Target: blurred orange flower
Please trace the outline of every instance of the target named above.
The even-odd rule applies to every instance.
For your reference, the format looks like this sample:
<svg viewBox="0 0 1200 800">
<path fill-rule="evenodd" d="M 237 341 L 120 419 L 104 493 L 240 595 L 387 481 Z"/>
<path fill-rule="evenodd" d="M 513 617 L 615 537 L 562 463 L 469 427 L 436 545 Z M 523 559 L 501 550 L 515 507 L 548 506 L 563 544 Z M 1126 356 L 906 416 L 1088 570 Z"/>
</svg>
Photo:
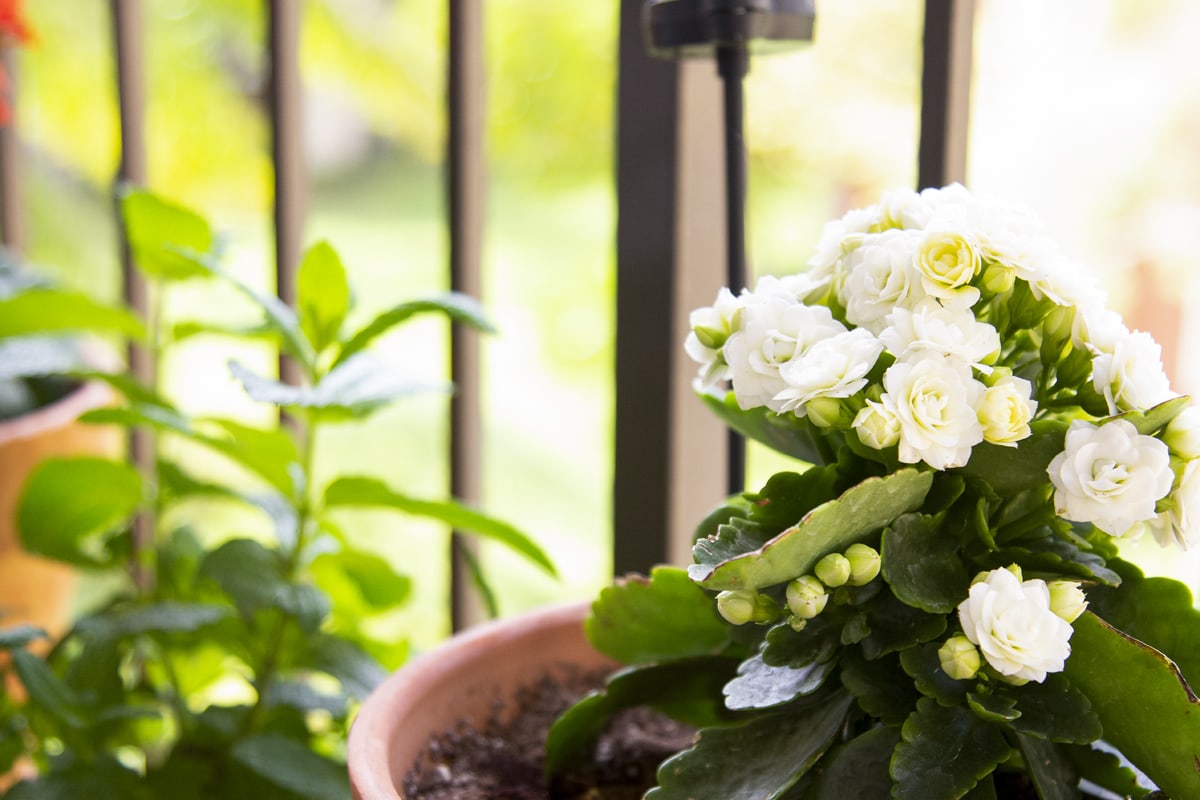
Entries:
<svg viewBox="0 0 1200 800">
<path fill-rule="evenodd" d="M 0 48 L 32 41 L 33 31 L 24 17 L 21 0 L 0 0 Z M 8 75 L 0 64 L 0 125 L 6 125 L 11 121 L 10 92 L 10 83 Z"/>
</svg>

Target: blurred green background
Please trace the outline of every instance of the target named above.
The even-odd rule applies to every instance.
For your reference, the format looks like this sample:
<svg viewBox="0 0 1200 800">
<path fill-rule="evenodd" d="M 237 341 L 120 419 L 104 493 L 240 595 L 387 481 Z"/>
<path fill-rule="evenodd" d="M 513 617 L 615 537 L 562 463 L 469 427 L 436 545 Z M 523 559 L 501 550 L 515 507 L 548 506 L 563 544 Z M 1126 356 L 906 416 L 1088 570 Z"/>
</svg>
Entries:
<svg viewBox="0 0 1200 800">
<path fill-rule="evenodd" d="M 485 508 L 529 531 L 559 565 L 563 580 L 555 583 L 499 553 L 484 550 L 506 614 L 548 600 L 589 597 L 610 577 L 615 203 L 612 183 L 617 5 L 615 1 L 486 0 L 488 201 L 483 301 L 501 331 L 484 348 Z M 1197 340 L 1200 313 L 1196 260 L 1200 245 L 1200 53 L 1187 34 L 1200 29 L 1200 7 L 1189 0 L 1060 0 L 980 0 L 977 16 L 969 185 L 1034 205 L 1068 253 L 1097 270 L 1119 309 L 1162 341 L 1177 390 L 1195 391 L 1200 371 L 1175 343 Z M 306 163 L 311 178 L 305 243 L 327 238 L 339 248 L 350 270 L 360 316 L 448 285 L 441 168 L 444 137 L 445 4 L 419 0 L 305 0 L 300 59 L 304 81 Z M 819 4 L 816 42 L 794 53 L 757 59 L 748 82 L 750 261 L 759 273 L 795 271 L 806 262 L 822 223 L 888 189 L 915 183 L 923 5 L 917 0 L 845 0 Z M 267 289 L 271 284 L 269 131 L 263 109 L 265 20 L 262 0 L 145 0 L 149 185 L 155 191 L 202 210 L 230 235 L 235 269 Z M 111 194 L 119 148 L 109 16 L 104 0 L 37 0 L 26 5 L 37 40 L 16 56 L 16 119 L 24 150 L 28 256 L 65 282 L 113 299 L 119 293 Z M 446 400 L 422 396 L 363 423 L 338 427 L 319 443 L 326 475 L 353 465 L 417 494 L 438 495 L 446 488 Z M 413 604 L 394 623 L 425 647 L 446 632 L 445 531 L 358 513 L 347 524 L 419 579 Z M 168 390 L 184 407 L 263 418 L 229 381 L 224 344 L 199 338 L 181 349 L 164 371 Z M 429 320 L 385 339 L 379 352 L 419 376 L 442 378 L 448 369 L 445 325 Z M 168 297 L 172 318 L 240 308 L 202 287 Z M 1149 554 L 1149 565 L 1197 585 L 1196 554 L 1168 561 Z M 755 450 L 751 481 L 763 479 L 772 462 Z M 239 355 L 269 364 L 266 351 Z M 230 534 L 250 521 L 229 517 Z"/>
</svg>

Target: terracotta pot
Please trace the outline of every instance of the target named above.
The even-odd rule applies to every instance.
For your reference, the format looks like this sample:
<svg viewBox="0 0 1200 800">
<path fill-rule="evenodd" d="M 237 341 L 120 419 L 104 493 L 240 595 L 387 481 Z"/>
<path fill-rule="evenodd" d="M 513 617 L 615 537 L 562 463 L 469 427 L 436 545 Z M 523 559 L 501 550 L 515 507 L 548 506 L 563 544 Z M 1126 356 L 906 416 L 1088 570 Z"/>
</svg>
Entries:
<svg viewBox="0 0 1200 800">
<path fill-rule="evenodd" d="M 547 665 L 567 664 L 589 669 L 615 667 L 613 662 L 590 647 L 583 633 L 583 621 L 590 606 L 585 602 L 539 610 L 506 620 L 483 624 L 459 635 L 407 665 L 380 685 L 364 704 L 349 735 L 348 767 L 355 800 L 403 800 L 403 779 L 431 738 L 465 720 L 483 721 L 495 715 L 499 700 L 503 714 L 517 712 L 513 704 L 506 702 L 520 687 L 529 685 Z"/>
<path fill-rule="evenodd" d="M 69 621 L 71 597 L 75 584 L 75 573 L 70 567 L 27 554 L 22 550 L 15 528 L 15 511 L 21 490 L 31 470 L 44 459 L 56 456 L 91 455 L 113 456 L 119 453 L 122 443 L 119 431 L 108 426 L 95 426 L 78 423 L 77 418 L 85 412 L 111 403 L 114 394 L 106 384 L 87 383 L 60 400 L 31 413 L 0 423 L 0 624 L 31 623 L 54 633 L 63 632 Z"/>
</svg>

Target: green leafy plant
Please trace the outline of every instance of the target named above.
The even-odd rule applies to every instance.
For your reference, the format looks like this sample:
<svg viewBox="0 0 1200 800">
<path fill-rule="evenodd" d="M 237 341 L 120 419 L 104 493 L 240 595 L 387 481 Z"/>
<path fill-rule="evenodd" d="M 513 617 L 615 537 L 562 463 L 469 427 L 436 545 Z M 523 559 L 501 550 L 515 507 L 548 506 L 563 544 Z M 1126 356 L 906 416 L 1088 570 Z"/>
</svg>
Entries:
<svg viewBox="0 0 1200 800">
<path fill-rule="evenodd" d="M 371 355 L 373 340 L 417 315 L 433 313 L 487 332 L 491 329 L 472 298 L 452 293 L 396 304 L 354 330 L 346 325 L 353 298 L 337 251 L 323 242 L 308 249 L 299 268 L 297 309 L 254 289 L 222 266 L 220 242 L 203 217 L 149 193 L 131 190 L 121 200 L 131 247 L 156 299 L 144 324 L 123 310 L 108 309 L 75 295 L 22 293 L 0 307 L 0 347 L 46 330 L 77 328 L 128 333 L 157 360 L 179 340 L 198 333 L 273 342 L 297 365 L 303 381 L 290 386 L 232 360 L 228 368 L 250 398 L 273 408 L 285 422 L 265 427 L 186 411 L 158 389 L 124 372 L 104 372 L 54 360 L 20 362 L 24 375 L 56 373 L 111 382 L 125 403 L 86 414 L 84 422 L 127 426 L 152 435 L 156 444 L 151 475 L 128 463 L 92 458 L 47 460 L 31 475 L 20 502 L 18 521 L 24 546 L 32 552 L 85 569 L 119 574 L 121 586 L 103 606 L 84 615 L 59 641 L 43 642 L 46 633 L 23 625 L 0 630 L 6 689 L 0 697 L 0 771 L 34 772 L 7 791 L 6 798 L 342 798 L 350 794 L 342 756 L 348 724 L 357 703 L 407 655 L 406 643 L 372 625 L 407 600 L 412 584 L 380 553 L 362 547 L 333 521 L 333 511 L 379 509 L 430 518 L 503 544 L 553 576 L 555 570 L 539 546 L 513 527 L 455 500 L 412 497 L 370 475 L 340 475 L 318 484 L 315 471 L 319 433 L 342 422 L 363 419 L 396 400 L 431 387 L 410 380 Z M 197 280 L 221 280 L 249 298 L 259 317 L 236 326 L 202 319 L 167 327 L 157 309 L 166 286 Z M 245 507 L 267 533 L 250 537 L 211 514 L 184 513 L 204 499 Z M 207 471 L 196 468 L 178 443 L 206 452 Z"/>
<path fill-rule="evenodd" d="M 1200 545 L 1200 411 L 1170 390 L 1157 347 L 1146 333 L 1130 332 L 1024 211 L 952 188 L 895 193 L 828 226 L 807 274 L 765 278 L 738 297 L 723 289 L 712 307 L 694 311 L 686 350 L 700 365 L 701 400 L 738 431 L 798 460 L 797 470 L 774 475 L 761 490 L 733 497 L 699 525 L 691 565 L 623 579 L 596 599 L 586 628 L 594 647 L 629 666 L 559 718 L 548 739 L 547 769 L 556 774 L 586 756 L 612 713 L 643 703 L 701 727 L 692 747 L 664 762 L 647 800 L 837 800 L 866 797 L 926 800 L 961 798 L 1200 797 L 1200 625 L 1188 587 L 1173 580 L 1147 577 L 1117 555 L 1120 540 L 1147 534 L 1168 548 Z"/>
</svg>

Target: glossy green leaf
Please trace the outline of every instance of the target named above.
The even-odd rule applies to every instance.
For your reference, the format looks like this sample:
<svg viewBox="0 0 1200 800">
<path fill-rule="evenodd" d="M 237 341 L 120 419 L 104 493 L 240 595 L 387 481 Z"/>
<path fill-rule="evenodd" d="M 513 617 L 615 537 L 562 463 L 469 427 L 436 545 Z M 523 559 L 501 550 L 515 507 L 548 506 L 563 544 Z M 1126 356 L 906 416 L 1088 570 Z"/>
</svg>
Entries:
<svg viewBox="0 0 1200 800">
<path fill-rule="evenodd" d="M 8 650 L 16 648 L 22 648 L 35 641 L 47 639 L 48 635 L 46 631 L 34 625 L 25 623 L 6 628 L 0 630 L 0 650 Z"/>
<path fill-rule="evenodd" d="M 301 328 L 316 352 L 320 352 L 336 340 L 341 326 L 350 308 L 351 297 L 344 266 L 336 250 L 325 241 L 313 245 L 304 253 L 297 275 L 297 305 Z"/>
<path fill-rule="evenodd" d="M 922 694 L 935 700 L 942 706 L 956 706 L 965 702 L 966 693 L 972 686 L 970 681 L 956 680 L 948 676 L 941 667 L 938 652 L 941 643 L 933 642 L 907 649 L 900 653 L 900 658 L 903 668 L 913 679 L 915 686 Z"/>
<path fill-rule="evenodd" d="M 837 497 L 838 470 L 836 466 L 824 467 L 813 467 L 801 473 L 782 472 L 772 475 L 760 492 L 744 494 L 748 509 L 747 518 L 777 533 L 800 522 L 804 516 L 818 506 Z"/>
<path fill-rule="evenodd" d="M 827 463 L 807 422 L 782 418 L 765 407 L 743 410 L 739 407 L 733 391 L 723 392 L 717 389 L 698 390 L 699 397 L 708 408 L 735 431 L 765 445 L 778 452 L 810 464 L 821 465 Z"/>
<path fill-rule="evenodd" d="M 1008 496 L 1046 482 L 1046 469 L 1053 458 L 1063 450 L 1067 423 L 1057 420 L 1043 420 L 1032 423 L 1032 435 L 1019 442 L 1016 448 L 986 443 L 977 444 L 973 449 L 967 465 L 957 469 L 956 473 L 986 481 L 1002 496 Z"/>
<path fill-rule="evenodd" d="M 727 624 L 718 616 L 712 597 L 691 582 L 684 571 L 674 567 L 661 566 L 653 569 L 649 578 L 633 575 L 618 579 L 599 594 L 585 623 L 588 639 L 596 649 L 623 663 L 640 664 L 716 653 L 727 644 L 729 636 Z"/>
<path fill-rule="evenodd" d="M 389 675 L 378 662 L 356 644 L 342 638 L 324 635 L 308 637 L 306 657 L 312 666 L 336 678 L 350 695 L 360 700 L 364 699 Z"/>
<path fill-rule="evenodd" d="M 866 606 L 867 622 L 870 632 L 861 642 L 862 651 L 868 659 L 874 659 L 888 653 L 905 650 L 917 645 L 940 637 L 947 627 L 947 617 L 943 614 L 930 614 L 903 603 L 890 592 L 884 591 Z"/>
<path fill-rule="evenodd" d="M 906 604 L 931 613 L 949 614 L 966 597 L 970 579 L 958 549 L 957 540 L 944 528 L 941 518 L 918 514 L 905 514 L 895 520 L 882 536 L 881 549 L 881 569 L 885 579 L 897 597 Z"/>
<path fill-rule="evenodd" d="M 1176 416 L 1190 405 L 1191 398 L 1187 396 L 1179 396 L 1166 401 L 1145 411 L 1130 410 L 1111 418 L 1126 420 L 1133 424 L 1140 435 L 1153 435 L 1165 427 Z"/>
<path fill-rule="evenodd" d="M 85 618 L 77 624 L 76 631 L 84 637 L 114 639 L 144 634 L 195 633 L 231 616 L 231 609 L 226 606 L 191 602 L 162 601 L 145 605 L 118 606 Z"/>
<path fill-rule="evenodd" d="M 1122 752 L 1171 797 L 1183 798 L 1200 796 L 1200 701 L 1173 662 L 1157 650 L 1121 632 L 1091 612 L 1087 612 L 1073 623 L 1072 653 L 1066 664 L 1065 676 L 1088 697 L 1103 727 L 1104 739 Z"/>
<path fill-rule="evenodd" d="M 799 706 L 788 707 L 776 713 L 759 715 L 747 723 L 701 730 L 693 747 L 664 762 L 658 772 L 658 786 L 645 795 L 646 800 L 692 800 L 696 798 L 720 798 L 724 800 L 778 800 L 817 762 L 837 737 L 853 699 L 845 693 L 825 695 Z"/>
<path fill-rule="evenodd" d="M 920 701 L 918 708 L 902 726 L 902 741 L 896 748 L 891 764 L 891 774 L 895 784 L 892 795 L 895 800 L 951 800 L 961 797 L 1010 755 L 1011 749 L 999 727 L 983 721 L 962 706 L 944 707 L 927 698 Z"/>
<path fill-rule="evenodd" d="M 761 655 L 756 655 L 742 662 L 738 667 L 737 676 L 728 682 L 723 689 L 726 705 L 730 710 L 763 709 L 778 706 L 814 692 L 822 686 L 838 665 L 835 660 L 813 663 L 800 668 L 793 668 L 789 666 L 773 666 L 765 663 Z"/>
<path fill-rule="evenodd" d="M 1107 566 L 1105 558 L 1097 553 L 1089 551 L 1055 536 L 1048 535 L 1042 538 L 1026 543 L 1030 546 L 1012 546 L 1002 547 L 980 560 L 980 566 L 986 569 L 1000 568 L 1015 563 L 1030 572 L 1093 580 L 1108 585 L 1115 585 L 1121 581 L 1119 575 Z"/>
<path fill-rule="evenodd" d="M 831 552 L 843 550 L 851 544 L 865 540 L 900 516 L 919 507 L 931 485 L 932 473 L 912 469 L 905 469 L 885 477 L 868 479 L 847 490 L 838 499 L 827 502 L 810 511 L 800 523 L 773 538 L 756 550 L 716 565 L 694 564 L 689 568 L 689 576 L 709 589 L 755 589 L 782 583 L 809 572 L 820 558 Z"/>
<path fill-rule="evenodd" d="M 1059 745 L 1059 749 L 1070 758 L 1081 778 L 1116 794 L 1121 797 L 1141 798 L 1149 794 L 1150 790 L 1140 785 L 1137 774 L 1125 764 L 1117 754 L 1097 747 Z"/>
<path fill-rule="evenodd" d="M 1026 735 L 1018 734 L 1016 740 L 1038 794 L 1039 800 L 1076 800 L 1080 796 L 1078 789 L 1079 776 L 1072 761 L 1052 742 Z"/>
<path fill-rule="evenodd" d="M 1016 709 L 1016 701 L 1006 696 L 987 693 L 968 692 L 967 696 L 968 706 L 973 713 L 982 720 L 986 722 L 997 723 L 1009 722 L 1019 718 L 1022 713 Z"/>
<path fill-rule="evenodd" d="M 398 574 L 386 560 L 374 554 L 355 549 L 346 548 L 336 552 L 326 553 L 315 558 L 309 567 L 309 571 L 317 585 L 330 595 L 336 607 L 349 603 L 361 614 L 374 613 L 396 607 L 405 602 L 411 593 L 412 581 L 406 576 Z"/>
<path fill-rule="evenodd" d="M 454 322 L 466 325 L 491 334 L 495 330 L 485 317 L 478 301 L 468 295 L 456 292 L 451 292 L 430 298 L 404 302 L 381 313 L 352 335 L 339 351 L 335 366 L 343 363 L 362 351 L 376 338 L 396 326 L 419 314 L 428 313 L 442 313 Z"/>
<path fill-rule="evenodd" d="M 349 780 L 344 766 L 313 751 L 302 742 L 275 734 L 262 734 L 242 739 L 233 746 L 232 753 L 234 759 L 275 786 L 310 800 L 345 800 L 350 794 Z"/>
<path fill-rule="evenodd" d="M 129 465 L 97 458 L 48 459 L 34 469 L 26 483 L 19 501 L 16 519 L 22 546 L 29 552 L 80 566 L 106 566 L 115 562 L 117 555 L 109 546 L 113 537 L 127 528 L 143 499 L 142 481 L 136 470 Z"/>
<path fill-rule="evenodd" d="M 893 654 L 873 660 L 867 660 L 853 648 L 847 648 L 840 658 L 839 676 L 842 684 L 856 699 L 860 708 L 867 713 L 889 725 L 899 726 L 915 708 L 918 700 L 921 696 L 914 686 L 911 678 L 903 671 L 897 655 Z"/>
<path fill-rule="evenodd" d="M 324 502 L 327 508 L 341 507 L 378 508 L 391 509 L 444 522 L 458 532 L 474 534 L 496 541 L 529 560 L 552 576 L 557 572 L 548 557 L 533 541 L 511 525 L 486 515 L 462 503 L 452 500 L 435 501 L 418 499 L 393 491 L 379 480 L 363 477 L 344 477 L 336 480 L 325 489 Z"/>
<path fill-rule="evenodd" d="M 89 724 L 83 700 L 51 670 L 44 660 L 22 649 L 11 651 L 12 665 L 32 704 L 43 711 L 60 724 L 68 728 L 79 730 Z"/>
<path fill-rule="evenodd" d="M 183 249 L 204 255 L 213 249 L 214 237 L 209 224 L 197 214 L 164 198 L 143 190 L 129 190 L 121 198 L 121 207 L 128 238 L 138 268 L 147 275 L 167 280 L 178 280 L 205 276 L 206 272 L 178 251 Z"/>
<path fill-rule="evenodd" d="M 1009 688 L 1006 694 L 1016 702 L 1021 717 L 1012 723 L 1015 730 L 1036 737 L 1058 742 L 1077 744 L 1086 744 L 1099 739 L 1103 732 L 1100 721 L 1097 717 L 1087 696 L 1060 673 L 1052 673 L 1042 682 L 1033 682 Z"/>
<path fill-rule="evenodd" d="M 564 712 L 552 725 L 546 743 L 545 767 L 548 775 L 561 774 L 578 765 L 593 760 L 596 743 L 614 714 L 626 709 L 646 705 L 662 709 L 673 717 L 697 726 L 722 724 L 729 716 L 721 704 L 720 687 L 731 677 L 737 660 L 716 656 L 701 656 L 656 664 L 641 665 L 620 670 L 609 677 L 602 689 L 590 693 Z"/>
<path fill-rule="evenodd" d="M 72 332 L 113 333 L 139 339 L 145 336 L 145 326 L 138 317 L 125 309 L 107 305 L 83 293 L 56 289 L 38 288 L 0 299 L 0 338 Z"/>
<path fill-rule="evenodd" d="M 252 400 L 288 408 L 310 409 L 327 421 L 362 419 L 402 397 L 425 393 L 450 391 L 449 385 L 412 380 L 398 373 L 394 367 L 382 364 L 368 354 L 362 354 L 339 365 L 312 387 L 294 386 L 259 375 L 236 361 L 229 362 L 229 370 Z"/>
<path fill-rule="evenodd" d="M 881 726 L 867 731 L 832 751 L 820 761 L 817 770 L 819 776 L 810 800 L 865 800 L 869 798 L 886 798 L 890 796 L 893 784 L 889 772 L 889 764 L 896 746 L 900 741 L 900 731 L 898 726 Z"/>
<path fill-rule="evenodd" d="M 812 664 L 831 660 L 840 648 L 839 622 L 831 615 L 822 614 L 810 620 L 802 630 L 796 632 L 786 621 L 776 624 L 768 630 L 762 652 L 764 663 L 773 666 L 787 666 L 797 670 Z"/>
</svg>

